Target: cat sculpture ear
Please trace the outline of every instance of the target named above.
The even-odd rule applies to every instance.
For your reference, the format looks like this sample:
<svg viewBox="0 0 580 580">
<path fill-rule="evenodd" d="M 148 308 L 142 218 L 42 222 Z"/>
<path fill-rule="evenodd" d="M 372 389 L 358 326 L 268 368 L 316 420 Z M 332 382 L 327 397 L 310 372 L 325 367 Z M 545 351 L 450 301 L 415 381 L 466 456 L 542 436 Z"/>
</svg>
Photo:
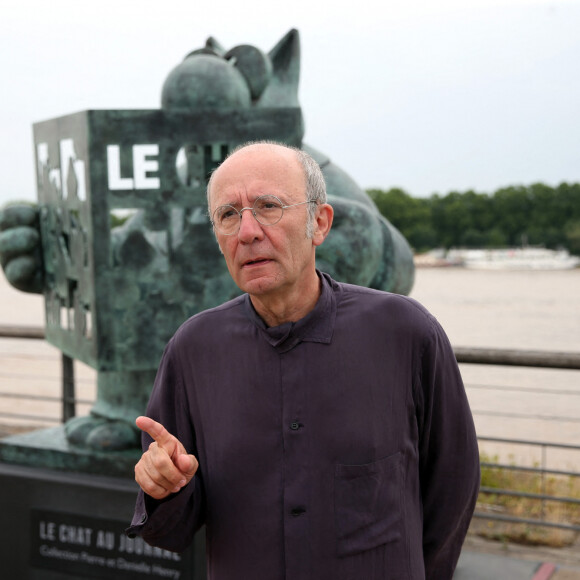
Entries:
<svg viewBox="0 0 580 580">
<path fill-rule="evenodd" d="M 299 107 L 298 94 L 300 67 L 300 42 L 298 29 L 291 29 L 272 49 L 267 55 L 272 63 L 272 77 L 255 106 L 261 107 Z"/>
</svg>

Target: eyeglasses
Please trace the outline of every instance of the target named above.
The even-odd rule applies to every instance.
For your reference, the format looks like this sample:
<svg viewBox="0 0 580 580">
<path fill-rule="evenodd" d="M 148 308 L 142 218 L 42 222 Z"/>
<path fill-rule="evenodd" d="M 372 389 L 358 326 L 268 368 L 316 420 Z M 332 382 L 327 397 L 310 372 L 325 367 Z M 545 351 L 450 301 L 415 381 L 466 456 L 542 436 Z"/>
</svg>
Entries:
<svg viewBox="0 0 580 580">
<path fill-rule="evenodd" d="M 244 207 L 239 210 L 231 205 L 226 205 L 220 206 L 214 210 L 211 221 L 216 230 L 223 235 L 233 235 L 237 233 L 239 229 L 243 212 L 249 209 L 260 225 L 269 226 L 277 224 L 283 216 L 285 209 L 309 203 L 317 203 L 316 201 L 310 200 L 288 205 L 283 205 L 282 201 L 277 197 L 272 195 L 265 195 L 257 198 L 251 207 Z"/>
</svg>

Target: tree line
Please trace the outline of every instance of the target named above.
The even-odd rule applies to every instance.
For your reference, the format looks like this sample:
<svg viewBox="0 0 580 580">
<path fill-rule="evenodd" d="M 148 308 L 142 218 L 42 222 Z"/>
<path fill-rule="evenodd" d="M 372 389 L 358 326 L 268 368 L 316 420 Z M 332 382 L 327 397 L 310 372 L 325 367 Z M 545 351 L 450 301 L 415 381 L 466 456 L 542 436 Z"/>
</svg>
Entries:
<svg viewBox="0 0 580 580">
<path fill-rule="evenodd" d="M 499 189 L 492 194 L 480 193 L 471 190 L 463 192 L 453 191 L 443 196 L 435 194 L 427 198 L 415 198 L 399 187 L 387 190 L 373 189 L 366 190 L 380 211 L 406 238 L 414 250 L 419 253 L 434 248 L 462 247 L 467 248 L 496 248 L 527 245 L 540 245 L 555 249 L 564 247 L 574 254 L 580 254 L 580 184 L 562 183 L 554 188 L 541 183 L 537 183 L 527 186 L 512 186 Z"/>
</svg>

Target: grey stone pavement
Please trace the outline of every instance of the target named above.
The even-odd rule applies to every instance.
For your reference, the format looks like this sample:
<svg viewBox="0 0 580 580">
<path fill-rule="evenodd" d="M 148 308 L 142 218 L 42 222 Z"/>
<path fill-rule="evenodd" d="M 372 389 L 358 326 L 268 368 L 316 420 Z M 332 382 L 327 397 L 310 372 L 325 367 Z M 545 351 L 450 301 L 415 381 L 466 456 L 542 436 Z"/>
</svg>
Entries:
<svg viewBox="0 0 580 580">
<path fill-rule="evenodd" d="M 526 580 L 534 578 L 534 575 L 539 566 L 537 562 L 531 562 L 518 560 L 505 556 L 497 556 L 464 551 L 461 557 L 454 575 L 454 580 L 488 580 L 493 578 L 495 580 Z"/>
</svg>

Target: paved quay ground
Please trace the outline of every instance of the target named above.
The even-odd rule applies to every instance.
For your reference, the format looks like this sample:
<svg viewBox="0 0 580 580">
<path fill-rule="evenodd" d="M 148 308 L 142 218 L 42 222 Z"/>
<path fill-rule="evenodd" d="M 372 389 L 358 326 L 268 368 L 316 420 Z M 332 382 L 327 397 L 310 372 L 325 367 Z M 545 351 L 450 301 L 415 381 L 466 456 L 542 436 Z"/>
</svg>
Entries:
<svg viewBox="0 0 580 580">
<path fill-rule="evenodd" d="M 467 538 L 453 580 L 580 580 L 580 538 L 577 534 L 574 544 L 561 548 L 554 548 L 546 546 L 526 546 L 513 543 L 503 544 L 499 542 L 484 539 L 471 532 Z"/>
<path fill-rule="evenodd" d="M 506 556 L 500 556 L 468 551 L 464 551 L 461 557 L 453 579 L 455 580 L 580 580 L 580 568 L 570 568 L 550 562 L 544 562 L 523 560 Z"/>
</svg>

